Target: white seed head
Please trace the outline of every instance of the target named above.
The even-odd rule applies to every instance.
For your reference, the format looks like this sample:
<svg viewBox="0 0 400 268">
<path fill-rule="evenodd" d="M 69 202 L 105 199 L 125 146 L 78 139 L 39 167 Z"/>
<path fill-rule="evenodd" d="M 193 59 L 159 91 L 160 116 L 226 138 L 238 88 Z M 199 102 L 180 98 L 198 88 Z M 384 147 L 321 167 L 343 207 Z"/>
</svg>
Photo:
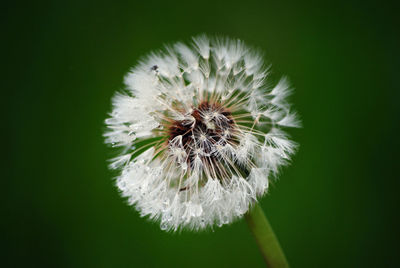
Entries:
<svg viewBox="0 0 400 268">
<path fill-rule="evenodd" d="M 122 170 L 116 182 L 123 196 L 140 211 L 141 215 L 159 221 L 162 229 L 175 231 L 182 228 L 198 230 L 230 223 L 248 211 L 250 205 L 266 193 L 269 183 L 269 177 L 278 173 L 280 167 L 288 163 L 297 146 L 281 128 L 286 127 L 300 127 L 300 121 L 291 109 L 287 99 L 291 92 L 286 78 L 278 82 L 276 86 L 270 87 L 267 70 L 259 53 L 247 47 L 242 41 L 225 38 L 208 39 L 205 35 L 194 38 L 190 44 L 179 43 L 147 56 L 125 76 L 127 90 L 113 97 L 113 109 L 106 123 L 108 130 L 104 135 L 106 142 L 122 149 L 122 153 L 111 160 L 110 168 Z"/>
</svg>

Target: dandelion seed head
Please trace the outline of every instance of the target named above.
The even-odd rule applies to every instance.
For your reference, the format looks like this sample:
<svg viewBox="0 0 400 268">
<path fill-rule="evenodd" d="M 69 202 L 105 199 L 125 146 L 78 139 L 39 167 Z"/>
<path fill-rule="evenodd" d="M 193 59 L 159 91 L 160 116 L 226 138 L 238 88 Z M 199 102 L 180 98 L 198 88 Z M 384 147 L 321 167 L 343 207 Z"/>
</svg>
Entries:
<svg viewBox="0 0 400 268">
<path fill-rule="evenodd" d="M 126 90 L 113 98 L 113 109 L 106 123 L 108 129 L 104 135 L 106 142 L 120 148 L 122 153 L 111 160 L 110 168 L 121 170 L 116 183 L 121 193 L 143 215 L 160 222 L 162 229 L 175 231 L 184 228 L 196 230 L 228 224 L 245 214 L 251 205 L 268 190 L 269 178 L 278 174 L 280 167 L 287 164 L 297 148 L 297 144 L 290 140 L 282 128 L 300 126 L 300 121 L 286 99 L 292 92 L 285 77 L 274 86 L 268 81 L 268 69 L 257 51 L 246 46 L 242 41 L 228 38 L 209 38 L 203 35 L 194 38 L 190 44 L 178 43 L 144 57 L 125 77 Z"/>
</svg>

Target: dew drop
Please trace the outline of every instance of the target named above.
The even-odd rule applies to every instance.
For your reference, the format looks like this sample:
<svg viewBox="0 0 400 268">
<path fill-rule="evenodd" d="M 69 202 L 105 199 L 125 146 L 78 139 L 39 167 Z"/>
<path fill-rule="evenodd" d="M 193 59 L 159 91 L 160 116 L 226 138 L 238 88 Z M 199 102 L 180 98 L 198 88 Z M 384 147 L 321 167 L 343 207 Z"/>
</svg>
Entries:
<svg viewBox="0 0 400 268">
<path fill-rule="evenodd" d="M 166 230 L 167 230 L 169 226 L 167 222 L 162 222 L 160 226 L 161 229 L 165 231 Z"/>
</svg>

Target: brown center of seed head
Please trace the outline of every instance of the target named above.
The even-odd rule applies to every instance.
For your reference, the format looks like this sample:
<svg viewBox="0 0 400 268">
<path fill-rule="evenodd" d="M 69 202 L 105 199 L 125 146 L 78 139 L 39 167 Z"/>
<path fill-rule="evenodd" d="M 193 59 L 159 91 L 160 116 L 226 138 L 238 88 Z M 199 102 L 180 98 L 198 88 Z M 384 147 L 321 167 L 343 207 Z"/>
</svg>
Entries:
<svg viewBox="0 0 400 268">
<path fill-rule="evenodd" d="M 217 160 L 218 153 L 217 150 L 218 146 L 224 146 L 228 143 L 232 143 L 232 136 L 235 130 L 235 124 L 231 112 L 219 104 L 217 103 L 209 103 L 208 101 L 204 101 L 197 107 L 192 109 L 191 116 L 195 119 L 189 120 L 178 120 L 173 122 L 169 128 L 169 141 L 180 135 L 182 136 L 182 145 L 187 155 L 187 163 L 190 168 L 193 168 L 193 163 L 196 156 L 200 157 L 202 161 L 213 162 Z"/>
</svg>

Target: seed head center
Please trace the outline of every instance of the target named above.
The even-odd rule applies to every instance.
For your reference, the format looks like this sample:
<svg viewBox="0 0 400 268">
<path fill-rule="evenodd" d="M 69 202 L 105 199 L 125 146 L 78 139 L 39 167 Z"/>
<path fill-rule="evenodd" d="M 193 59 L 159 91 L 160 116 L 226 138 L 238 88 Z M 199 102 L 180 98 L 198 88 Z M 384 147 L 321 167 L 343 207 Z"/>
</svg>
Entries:
<svg viewBox="0 0 400 268">
<path fill-rule="evenodd" d="M 169 128 L 169 150 L 172 151 L 177 147 L 183 149 L 188 157 L 184 160 L 187 165 L 193 168 L 193 164 L 196 157 L 198 157 L 209 162 L 217 161 L 218 154 L 226 144 L 232 142 L 231 135 L 235 130 L 235 125 L 230 111 L 218 103 L 211 103 L 207 101 L 204 101 L 197 107 L 192 108 L 187 117 L 191 119 L 173 121 Z"/>
</svg>

